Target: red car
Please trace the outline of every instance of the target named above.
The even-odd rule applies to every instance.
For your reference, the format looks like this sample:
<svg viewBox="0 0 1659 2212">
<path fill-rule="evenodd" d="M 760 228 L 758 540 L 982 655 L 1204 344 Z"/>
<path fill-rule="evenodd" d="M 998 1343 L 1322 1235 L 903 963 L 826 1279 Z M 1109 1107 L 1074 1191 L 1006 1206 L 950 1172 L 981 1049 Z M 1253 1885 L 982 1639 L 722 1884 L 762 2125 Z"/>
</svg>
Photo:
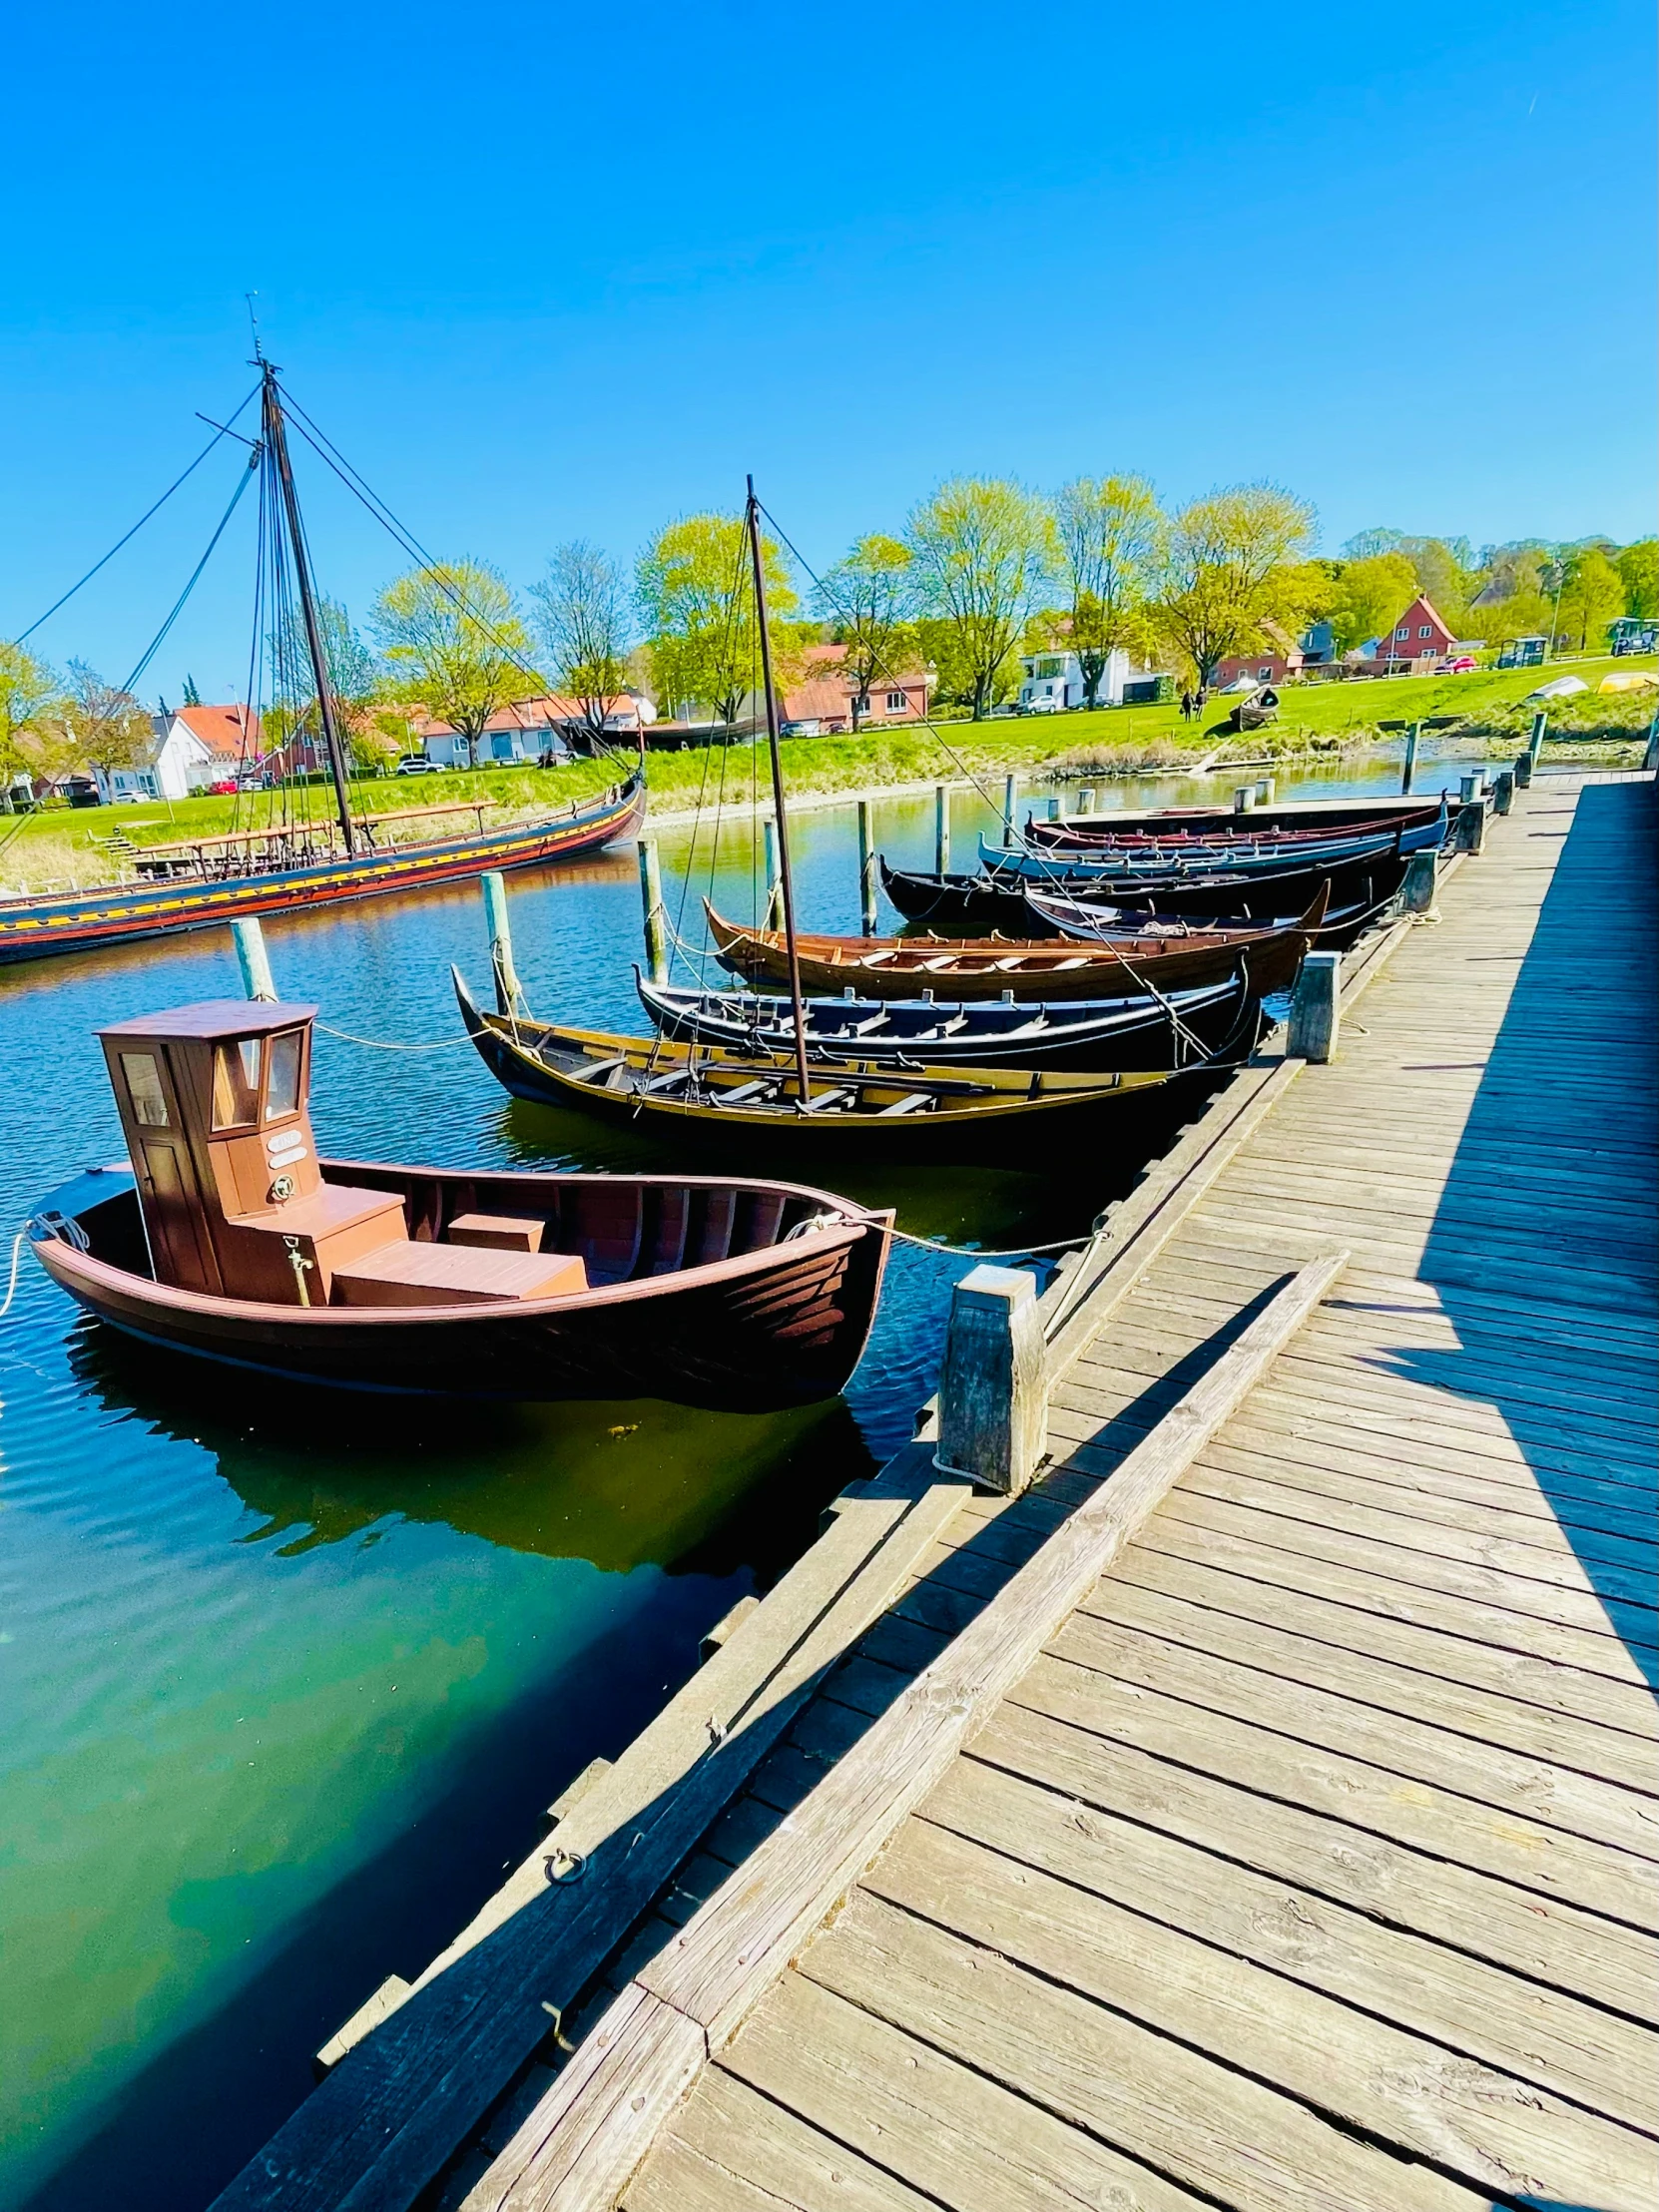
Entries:
<svg viewBox="0 0 1659 2212">
<path fill-rule="evenodd" d="M 1463 655 L 1452 659 L 1445 666 L 1445 673 L 1467 673 L 1475 671 L 1478 664 L 1472 656 Z"/>
<path fill-rule="evenodd" d="M 235 795 L 239 788 L 236 778 L 230 778 L 217 781 L 207 787 L 208 794 L 216 796 Z"/>
</svg>

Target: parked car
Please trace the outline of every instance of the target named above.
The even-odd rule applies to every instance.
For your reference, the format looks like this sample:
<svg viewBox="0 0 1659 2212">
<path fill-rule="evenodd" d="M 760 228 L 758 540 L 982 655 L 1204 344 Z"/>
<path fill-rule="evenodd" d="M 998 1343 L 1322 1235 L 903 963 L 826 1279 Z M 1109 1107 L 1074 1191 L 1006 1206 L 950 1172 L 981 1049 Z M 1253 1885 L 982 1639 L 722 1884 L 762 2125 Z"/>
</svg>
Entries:
<svg viewBox="0 0 1659 2212">
<path fill-rule="evenodd" d="M 207 788 L 208 795 L 216 796 L 234 796 L 239 789 L 238 780 L 233 777 L 212 782 Z"/>
<path fill-rule="evenodd" d="M 1063 711 L 1064 703 L 1062 699 L 1052 694 L 1034 696 L 1023 704 L 1019 711 L 1024 715 L 1045 714 L 1057 714 Z"/>
<path fill-rule="evenodd" d="M 1477 661 L 1472 656 L 1462 655 L 1454 658 L 1446 664 L 1445 673 L 1470 673 L 1477 669 Z"/>
<path fill-rule="evenodd" d="M 397 777 L 405 777 L 441 773 L 439 764 L 431 761 L 423 755 L 400 757 L 394 772 Z"/>
</svg>

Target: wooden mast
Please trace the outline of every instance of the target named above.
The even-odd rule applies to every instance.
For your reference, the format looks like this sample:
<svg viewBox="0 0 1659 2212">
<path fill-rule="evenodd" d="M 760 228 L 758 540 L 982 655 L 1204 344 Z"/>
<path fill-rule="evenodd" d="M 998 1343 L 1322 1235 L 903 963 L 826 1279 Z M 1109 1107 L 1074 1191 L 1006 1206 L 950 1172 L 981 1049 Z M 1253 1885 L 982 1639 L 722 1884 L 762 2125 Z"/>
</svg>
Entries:
<svg viewBox="0 0 1659 2212">
<path fill-rule="evenodd" d="M 263 429 L 280 488 L 322 732 L 346 853 L 354 857 L 359 848 L 350 809 L 345 758 L 328 674 L 285 437 L 285 426 L 274 367 L 261 352 Z"/>
<path fill-rule="evenodd" d="M 776 817 L 779 874 L 795 1031 L 797 1064 L 802 1107 L 809 1105 L 811 1096 L 806 1033 L 780 743 L 780 723 L 771 654 L 758 504 L 752 476 L 748 477 L 745 522 L 751 553 Z"/>
</svg>

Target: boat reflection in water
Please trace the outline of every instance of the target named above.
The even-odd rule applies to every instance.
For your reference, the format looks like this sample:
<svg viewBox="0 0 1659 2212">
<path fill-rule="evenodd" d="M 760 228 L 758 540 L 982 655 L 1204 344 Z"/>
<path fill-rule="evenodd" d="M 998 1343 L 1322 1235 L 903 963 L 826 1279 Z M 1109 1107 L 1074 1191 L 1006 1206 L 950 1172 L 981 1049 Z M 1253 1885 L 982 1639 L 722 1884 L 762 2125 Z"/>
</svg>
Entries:
<svg viewBox="0 0 1659 2212">
<path fill-rule="evenodd" d="M 371 1543 L 392 1519 L 443 1526 L 520 1553 L 584 1561 L 609 1574 L 645 1566 L 721 1579 L 747 1571 L 764 1588 L 812 1541 L 823 1504 L 845 1484 L 871 1475 L 876 1465 L 845 1403 L 838 1399 L 759 1417 L 693 1408 L 650 1399 L 490 1405 L 374 1398 L 305 1387 L 260 1388 L 256 1415 L 247 1378 L 143 1347 L 83 1321 L 71 1356 L 77 1380 L 106 1409 L 215 1454 L 219 1474 L 262 1522 L 240 1540 L 277 1546 L 282 1557 L 337 1543 Z"/>
</svg>

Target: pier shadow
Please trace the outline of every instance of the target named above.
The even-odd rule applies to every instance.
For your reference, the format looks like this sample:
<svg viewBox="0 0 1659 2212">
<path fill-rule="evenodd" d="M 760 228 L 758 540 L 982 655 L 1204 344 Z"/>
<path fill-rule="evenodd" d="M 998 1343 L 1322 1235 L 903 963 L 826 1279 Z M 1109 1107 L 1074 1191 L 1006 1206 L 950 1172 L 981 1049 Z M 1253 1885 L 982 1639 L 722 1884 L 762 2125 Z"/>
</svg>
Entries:
<svg viewBox="0 0 1659 2212">
<path fill-rule="evenodd" d="M 1446 1349 L 1399 1346 L 1384 1370 L 1497 1410 L 1629 1658 L 1650 1686 L 1659 1688 L 1659 1612 L 1655 1612 L 1655 1318 L 1659 1305 L 1659 1199 L 1655 1171 L 1656 882 L 1654 785 L 1592 785 L 1583 790 L 1451 1165 L 1418 1269 L 1449 1325 Z M 1527 840 L 1545 864 L 1571 802 L 1544 789 L 1499 836 Z"/>
</svg>

